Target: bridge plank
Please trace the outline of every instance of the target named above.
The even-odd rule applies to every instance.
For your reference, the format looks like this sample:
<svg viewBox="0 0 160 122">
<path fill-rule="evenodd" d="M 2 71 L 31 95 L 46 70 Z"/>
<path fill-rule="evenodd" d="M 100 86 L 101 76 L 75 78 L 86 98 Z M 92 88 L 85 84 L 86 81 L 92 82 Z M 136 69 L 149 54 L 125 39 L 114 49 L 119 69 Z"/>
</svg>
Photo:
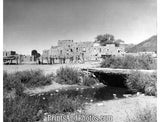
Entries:
<svg viewBox="0 0 160 122">
<path fill-rule="evenodd" d="M 134 71 L 138 71 L 144 73 L 155 73 L 158 71 L 154 70 L 143 70 L 129 69 L 120 69 L 106 68 L 84 68 L 80 70 L 85 71 L 86 71 L 94 73 L 98 72 L 101 73 L 99 72 L 103 73 L 107 73 L 106 74 L 110 73 L 119 74 L 130 74 Z"/>
</svg>

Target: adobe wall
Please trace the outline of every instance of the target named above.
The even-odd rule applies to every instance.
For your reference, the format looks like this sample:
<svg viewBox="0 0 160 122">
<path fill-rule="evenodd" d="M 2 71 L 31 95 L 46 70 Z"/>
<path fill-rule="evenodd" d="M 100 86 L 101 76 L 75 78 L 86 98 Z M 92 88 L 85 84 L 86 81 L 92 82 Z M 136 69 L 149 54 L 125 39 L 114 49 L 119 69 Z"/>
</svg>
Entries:
<svg viewBox="0 0 160 122">
<path fill-rule="evenodd" d="M 115 44 L 109 44 L 105 46 L 94 46 L 94 43 L 92 42 L 73 42 L 73 40 L 59 40 L 58 42 L 58 46 L 53 46 L 48 50 L 44 50 L 42 56 L 42 57 L 47 58 L 49 59 L 47 60 L 59 60 L 60 63 L 66 62 L 83 61 L 94 60 L 98 60 L 100 59 L 102 55 L 107 55 L 105 54 L 112 55 L 120 55 L 124 53 L 124 46 L 122 46 L 116 47 Z"/>
</svg>

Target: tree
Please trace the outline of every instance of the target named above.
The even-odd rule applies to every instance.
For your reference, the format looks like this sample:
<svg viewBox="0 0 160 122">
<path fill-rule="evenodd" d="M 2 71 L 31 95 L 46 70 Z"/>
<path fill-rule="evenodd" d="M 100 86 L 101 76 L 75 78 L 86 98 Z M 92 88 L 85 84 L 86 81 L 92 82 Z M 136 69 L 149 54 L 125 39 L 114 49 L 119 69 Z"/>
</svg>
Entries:
<svg viewBox="0 0 160 122">
<path fill-rule="evenodd" d="M 106 44 L 114 44 L 114 42 L 115 40 L 113 35 L 109 34 L 105 34 L 103 35 L 98 35 L 96 38 L 95 42 L 100 44 L 102 46 L 106 46 Z"/>
<path fill-rule="evenodd" d="M 37 52 L 37 50 L 32 50 L 31 53 L 32 56 L 34 56 L 34 61 L 38 60 L 36 59 L 40 57 L 40 53 Z"/>
<path fill-rule="evenodd" d="M 114 45 L 118 47 L 121 43 L 124 43 L 124 41 L 120 39 L 118 39 L 114 42 L 116 44 Z"/>
<path fill-rule="evenodd" d="M 41 56 L 40 53 L 37 53 L 36 58 L 39 58 Z"/>
<path fill-rule="evenodd" d="M 37 54 L 37 50 L 32 50 L 31 53 L 32 56 L 36 56 Z"/>
</svg>

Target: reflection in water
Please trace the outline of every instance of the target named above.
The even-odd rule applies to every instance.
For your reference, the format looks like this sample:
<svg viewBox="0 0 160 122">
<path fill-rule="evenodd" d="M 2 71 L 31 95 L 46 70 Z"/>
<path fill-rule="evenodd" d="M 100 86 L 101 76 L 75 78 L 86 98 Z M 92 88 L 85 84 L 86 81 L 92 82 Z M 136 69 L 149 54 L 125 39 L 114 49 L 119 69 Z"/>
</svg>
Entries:
<svg viewBox="0 0 160 122">
<path fill-rule="evenodd" d="M 124 93 L 125 94 L 132 93 L 130 92 L 129 92 L 127 88 L 114 87 L 106 86 L 107 87 L 98 88 L 100 89 L 96 90 L 96 95 L 95 93 L 94 98 L 97 100 L 95 101 L 108 100 L 114 99 L 114 95 L 112 94 L 116 94 L 117 99 L 118 98 L 122 98 Z"/>
</svg>

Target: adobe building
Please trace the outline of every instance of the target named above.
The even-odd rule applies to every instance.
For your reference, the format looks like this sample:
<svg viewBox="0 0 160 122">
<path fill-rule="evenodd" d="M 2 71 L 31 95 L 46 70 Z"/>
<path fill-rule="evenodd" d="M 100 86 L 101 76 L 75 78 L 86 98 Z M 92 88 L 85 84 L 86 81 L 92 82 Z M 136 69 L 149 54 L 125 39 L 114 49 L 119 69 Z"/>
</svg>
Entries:
<svg viewBox="0 0 160 122">
<path fill-rule="evenodd" d="M 3 51 L 3 57 L 11 56 L 16 55 L 16 51 Z"/>
<path fill-rule="evenodd" d="M 17 51 L 3 51 L 3 63 L 6 64 L 17 64 L 32 63 L 36 63 L 34 60 L 34 56 L 26 55 L 20 55 L 15 52 Z"/>
<path fill-rule="evenodd" d="M 26 63 L 30 64 L 31 63 L 36 63 L 34 60 L 34 56 L 26 55 L 20 55 L 19 54 L 20 58 L 22 64 Z"/>
<path fill-rule="evenodd" d="M 48 50 L 43 50 L 42 57 L 41 57 L 42 62 L 44 61 L 47 63 L 53 64 L 54 63 L 74 63 L 72 62 L 82 63 L 86 61 L 93 60 L 100 60 L 103 56 L 112 55 L 121 55 L 125 53 L 124 45 L 121 45 L 117 46 L 114 44 L 108 44 L 105 46 L 101 46 L 98 44 L 91 42 L 75 42 L 72 40 L 59 40 L 57 46 L 53 46 Z"/>
</svg>

